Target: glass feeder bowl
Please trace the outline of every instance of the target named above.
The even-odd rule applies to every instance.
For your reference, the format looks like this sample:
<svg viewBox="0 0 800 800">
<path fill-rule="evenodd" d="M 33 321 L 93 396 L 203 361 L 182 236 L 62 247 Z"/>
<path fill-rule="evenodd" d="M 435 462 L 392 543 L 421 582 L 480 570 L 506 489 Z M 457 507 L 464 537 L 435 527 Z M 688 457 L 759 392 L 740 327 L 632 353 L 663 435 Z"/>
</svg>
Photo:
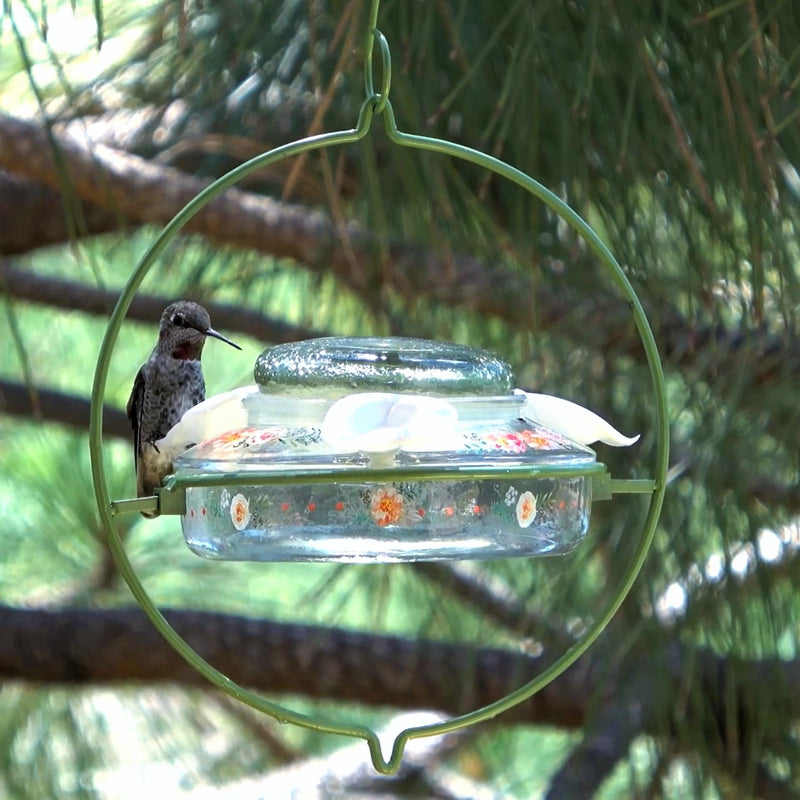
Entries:
<svg viewBox="0 0 800 800">
<path fill-rule="evenodd" d="M 380 338 L 325 338 L 276 346 L 261 353 L 254 370 L 258 388 L 243 398 L 248 424 L 193 446 L 175 461 L 175 479 L 186 488 L 182 527 L 188 547 L 199 556 L 225 560 L 378 562 L 530 556 L 565 553 L 577 545 L 589 529 L 592 476 L 605 471 L 592 450 L 523 417 L 524 395 L 515 391 L 512 371 L 504 361 L 479 349 L 418 339 Z"/>
</svg>

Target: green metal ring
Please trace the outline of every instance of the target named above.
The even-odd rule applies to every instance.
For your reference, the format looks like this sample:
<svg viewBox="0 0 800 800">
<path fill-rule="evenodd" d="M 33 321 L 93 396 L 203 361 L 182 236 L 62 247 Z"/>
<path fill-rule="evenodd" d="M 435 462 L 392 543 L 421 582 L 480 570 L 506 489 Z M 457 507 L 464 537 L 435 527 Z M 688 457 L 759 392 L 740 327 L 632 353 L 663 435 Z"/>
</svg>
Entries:
<svg viewBox="0 0 800 800">
<path fill-rule="evenodd" d="M 374 94 L 372 71 L 371 64 L 372 64 L 371 57 L 366 62 L 369 66 L 368 70 L 365 74 L 365 82 L 367 90 L 367 97 L 375 97 L 374 113 L 377 115 L 384 111 L 388 103 L 392 72 L 390 51 L 388 42 L 382 32 L 375 28 L 372 31 L 372 35 L 378 43 L 381 52 L 382 62 L 382 71 L 381 92 L 377 95 Z"/>
<path fill-rule="evenodd" d="M 389 139 L 402 146 L 436 152 L 474 163 L 513 182 L 537 197 L 564 220 L 585 240 L 612 278 L 629 305 L 645 352 L 656 401 L 656 466 L 653 491 L 644 529 L 635 553 L 613 598 L 580 640 L 536 678 L 494 703 L 444 722 L 405 729 L 395 738 L 390 756 L 385 759 L 377 733 L 365 726 L 345 724 L 294 712 L 238 685 L 203 659 L 166 621 L 134 572 L 113 521 L 113 508 L 105 476 L 102 442 L 102 412 L 111 355 L 127 311 L 142 280 L 173 237 L 206 204 L 242 178 L 277 161 L 307 151 L 354 143 L 366 136 L 378 107 L 372 92 L 362 104 L 357 125 L 354 129 L 304 138 L 255 157 L 215 181 L 187 204 L 167 225 L 145 253 L 124 288 L 112 314 L 99 352 L 92 392 L 89 439 L 93 482 L 100 516 L 113 555 L 138 604 L 170 645 L 193 667 L 217 687 L 250 706 L 279 720 L 322 732 L 361 738 L 367 742 L 373 765 L 379 773 L 392 774 L 398 770 L 407 741 L 414 738 L 443 734 L 492 718 L 531 697 L 570 666 L 590 647 L 613 617 L 636 579 L 654 536 L 666 489 L 669 437 L 664 377 L 654 337 L 640 302 L 619 264 L 591 227 L 560 198 L 532 178 L 496 158 L 464 146 L 432 138 L 402 133 L 397 129 L 394 114 L 386 92 L 379 96 Z M 387 73 L 384 69 L 384 83 L 388 92 Z"/>
</svg>

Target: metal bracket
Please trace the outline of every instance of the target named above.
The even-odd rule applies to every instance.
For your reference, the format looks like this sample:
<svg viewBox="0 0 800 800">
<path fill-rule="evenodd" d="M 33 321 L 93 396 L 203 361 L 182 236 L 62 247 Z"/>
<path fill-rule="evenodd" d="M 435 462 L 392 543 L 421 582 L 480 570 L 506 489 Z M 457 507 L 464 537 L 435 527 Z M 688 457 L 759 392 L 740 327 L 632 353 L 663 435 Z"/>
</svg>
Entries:
<svg viewBox="0 0 800 800">
<path fill-rule="evenodd" d="M 610 500 L 614 494 L 651 494 L 656 491 L 657 481 L 650 479 L 613 479 L 607 471 L 601 474 L 592 476 L 592 501 L 599 501 Z"/>
<path fill-rule="evenodd" d="M 161 487 L 155 490 L 159 500 L 159 513 L 162 515 L 186 515 L 186 495 L 185 488 L 179 487 Z"/>
<path fill-rule="evenodd" d="M 126 514 L 142 512 L 154 513 L 158 513 L 159 504 L 158 497 L 154 495 L 150 496 L 130 499 L 115 500 L 110 503 L 111 516 L 115 517 L 122 514 Z"/>
<path fill-rule="evenodd" d="M 184 515 L 186 511 L 185 487 L 160 487 L 155 490 L 155 494 L 150 496 L 130 499 L 112 500 L 110 504 L 111 515 L 115 517 L 123 514 L 142 513 L 148 513 L 154 516 L 169 515 Z"/>
</svg>

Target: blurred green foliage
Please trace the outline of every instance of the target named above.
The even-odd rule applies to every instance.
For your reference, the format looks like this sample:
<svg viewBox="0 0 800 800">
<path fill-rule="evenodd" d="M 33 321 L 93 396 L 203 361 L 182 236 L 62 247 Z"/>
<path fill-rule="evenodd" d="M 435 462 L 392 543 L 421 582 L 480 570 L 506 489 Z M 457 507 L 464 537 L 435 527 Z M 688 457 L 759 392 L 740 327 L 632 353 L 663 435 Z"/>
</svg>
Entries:
<svg viewBox="0 0 800 800">
<path fill-rule="evenodd" d="M 626 268 L 654 323 L 665 357 L 676 468 L 652 556 L 610 635 L 623 652 L 641 634 L 655 653 L 675 640 L 729 656 L 797 658 L 797 373 L 798 256 L 800 20 L 792 2 L 567 2 L 385 1 L 379 21 L 395 55 L 391 99 L 401 130 L 443 137 L 491 152 L 553 188 L 594 225 Z M 175 241 L 147 279 L 144 290 L 175 298 L 187 292 L 256 309 L 268 316 L 340 334 L 403 333 L 462 341 L 496 350 L 515 365 L 521 385 L 584 402 L 644 439 L 634 451 L 600 453 L 615 475 L 646 475 L 653 456 L 652 399 L 641 387 L 648 376 L 614 292 L 575 236 L 525 192 L 473 167 L 392 147 L 377 122 L 365 144 L 310 156 L 290 188 L 293 163 L 247 187 L 357 222 L 384 244 L 425 247 L 443 258 L 468 253 L 485 266 L 532 278 L 536 295 L 516 298 L 530 313 L 519 316 L 402 292 L 382 279 L 380 260 L 367 265 L 369 293 L 265 254 L 212 247 L 197 236 Z M 123 111 L 153 111 L 145 125 L 119 121 L 138 154 L 211 178 L 259 151 L 313 132 L 352 127 L 363 98 L 362 61 L 367 2 L 274 0 L 103 3 L 104 46 L 97 52 L 97 20 L 92 3 L 5 1 L 0 19 L 0 109 L 12 114 L 113 121 Z M 185 786 L 216 785 L 277 765 L 279 748 L 258 743 L 265 724 L 199 691 L 73 691 L 6 685 L 0 696 L 0 791 L 16 798 L 103 796 L 97 780 L 136 759 L 172 764 Z M 188 553 L 172 520 L 148 521 L 124 519 L 126 548 L 158 603 L 515 648 L 532 644 L 406 567 L 211 564 Z M 94 512 L 85 435 L 8 417 L 0 422 L 1 601 L 8 604 L 110 606 L 131 602 L 124 585 L 99 580 L 107 554 Z M 644 505 L 636 497 L 595 505 L 591 537 L 570 559 L 488 563 L 478 568 L 562 631 L 578 631 L 608 598 L 633 551 Z M 103 320 L 4 299 L 0 323 L 0 376 L 88 397 Z M 597 796 L 692 797 L 738 797 L 700 732 L 673 730 L 665 740 L 640 736 Z M 504 796 L 539 797 L 580 736 L 547 728 L 498 726 L 481 732 L 450 758 L 453 766 Z M 146 227 L 31 253 L 16 262 L 33 272 L 116 289 L 122 285 L 156 232 Z M 124 407 L 133 376 L 154 342 L 154 326 L 127 323 L 112 362 L 107 401 Z M 211 392 L 245 382 L 263 342 L 245 341 L 241 358 L 204 358 Z M 129 496 L 134 478 L 128 444 L 109 440 L 109 480 L 114 496 Z M 281 730 L 276 735 L 299 757 L 336 746 L 312 733 Z M 295 700 L 294 705 L 379 723 L 389 712 Z M 796 789 L 800 758 L 769 750 L 770 770 Z M 796 742 L 796 722 L 782 717 L 761 722 L 786 731 L 788 753 Z M 656 620 L 668 595 L 678 599 L 671 622 Z M 780 543 L 775 557 L 764 557 L 765 530 Z M 137 730 L 137 751 L 130 750 L 123 732 Z"/>
</svg>

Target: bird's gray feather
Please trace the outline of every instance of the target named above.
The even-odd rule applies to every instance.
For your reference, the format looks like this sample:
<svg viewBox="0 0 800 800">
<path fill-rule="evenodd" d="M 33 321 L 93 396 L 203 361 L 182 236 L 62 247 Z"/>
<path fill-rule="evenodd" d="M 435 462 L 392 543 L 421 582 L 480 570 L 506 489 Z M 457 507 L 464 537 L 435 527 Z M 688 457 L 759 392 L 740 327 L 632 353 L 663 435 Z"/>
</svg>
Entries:
<svg viewBox="0 0 800 800">
<path fill-rule="evenodd" d="M 134 459 L 135 467 L 138 466 L 138 461 L 141 450 L 140 434 L 142 426 L 141 421 L 142 410 L 144 405 L 145 386 L 144 369 L 143 365 L 137 373 L 131 393 L 127 405 L 127 415 L 132 427 L 134 448 Z"/>
</svg>

